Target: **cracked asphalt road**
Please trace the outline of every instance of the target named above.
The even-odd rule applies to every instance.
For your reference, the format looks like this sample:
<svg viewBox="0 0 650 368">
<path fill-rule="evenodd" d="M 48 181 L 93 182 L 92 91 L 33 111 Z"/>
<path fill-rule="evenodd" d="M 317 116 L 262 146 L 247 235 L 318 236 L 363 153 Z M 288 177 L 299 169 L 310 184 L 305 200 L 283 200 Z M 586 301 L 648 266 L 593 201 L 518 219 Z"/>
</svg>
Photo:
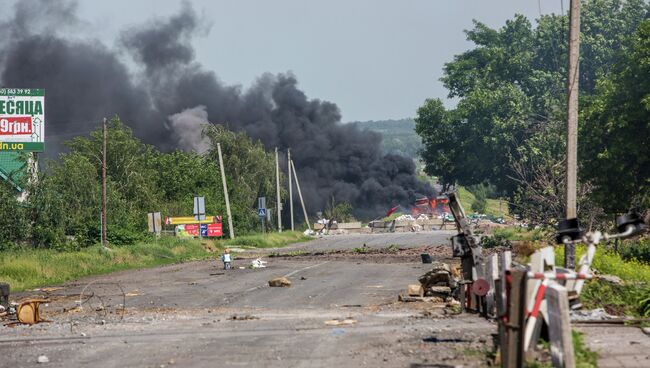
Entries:
<svg viewBox="0 0 650 368">
<path fill-rule="evenodd" d="M 452 315 L 424 303 L 399 303 L 396 296 L 429 268 L 420 263 L 417 251 L 408 253 L 408 248 L 425 247 L 436 251 L 434 258 L 449 259 L 448 247 L 435 247 L 447 243 L 451 232 L 431 232 L 371 235 L 337 235 L 266 252 L 315 252 L 320 255 L 305 257 L 267 257 L 268 267 L 261 269 L 235 269 L 224 272 L 216 261 L 200 261 L 142 270 L 120 272 L 73 281 L 50 293 L 51 303 L 44 308 L 45 316 L 53 321 L 33 326 L 0 327 L 0 366 L 13 367 L 43 366 L 37 363 L 38 356 L 47 355 L 51 367 L 241 367 L 351 367 L 368 366 L 391 367 L 423 367 L 484 366 L 483 350 L 489 348 L 487 336 L 495 330 L 494 324 L 472 315 Z M 357 248 L 365 243 L 369 248 L 380 249 L 394 244 L 405 250 L 373 257 L 348 251 L 333 258 L 322 252 Z M 270 288 L 267 283 L 269 279 L 285 275 L 293 284 L 288 288 Z M 85 298 L 92 296 L 80 311 L 75 302 L 84 288 Z M 236 260 L 235 266 L 247 265 L 251 260 Z M 349 324 L 331 325 L 347 319 Z"/>
</svg>

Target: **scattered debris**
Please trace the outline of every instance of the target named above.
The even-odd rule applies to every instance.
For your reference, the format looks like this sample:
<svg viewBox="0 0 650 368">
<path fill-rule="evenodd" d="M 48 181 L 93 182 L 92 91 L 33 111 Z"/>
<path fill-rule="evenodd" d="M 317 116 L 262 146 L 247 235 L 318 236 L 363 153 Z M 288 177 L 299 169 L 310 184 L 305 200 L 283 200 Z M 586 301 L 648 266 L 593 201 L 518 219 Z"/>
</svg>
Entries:
<svg viewBox="0 0 650 368">
<path fill-rule="evenodd" d="M 257 258 L 251 262 L 251 267 L 254 268 L 265 268 L 267 262 L 262 260 L 261 258 Z"/>
<path fill-rule="evenodd" d="M 591 310 L 570 310 L 570 317 L 571 321 L 602 320 L 607 320 L 616 319 L 617 317 L 609 314 L 602 308 L 599 308 Z"/>
<path fill-rule="evenodd" d="M 42 364 L 45 363 L 49 363 L 49 359 L 46 355 L 42 355 L 37 358 L 37 362 Z"/>
<path fill-rule="evenodd" d="M 9 307 L 9 305 L 10 285 L 7 283 L 0 283 L 0 306 Z"/>
<path fill-rule="evenodd" d="M 269 282 L 268 282 L 270 287 L 289 287 L 291 286 L 291 282 L 285 277 L 279 277 L 269 280 Z"/>
<path fill-rule="evenodd" d="M 442 308 L 446 305 L 445 300 L 439 297 L 435 297 L 427 296 L 423 297 L 415 296 L 408 296 L 400 294 L 397 299 L 401 302 L 424 302 L 435 303 L 440 304 Z"/>
<path fill-rule="evenodd" d="M 255 320 L 259 319 L 259 317 L 251 315 L 233 315 L 228 319 L 233 320 Z"/>
<path fill-rule="evenodd" d="M 328 326 L 333 326 L 350 325 L 355 324 L 358 322 L 356 320 L 349 318 L 347 319 L 342 319 L 344 320 L 338 319 L 336 319 L 325 321 L 325 324 Z"/>
<path fill-rule="evenodd" d="M 17 318 L 20 323 L 32 325 L 41 322 L 45 322 L 45 320 L 41 318 L 39 308 L 40 304 L 48 302 L 48 300 L 42 299 L 29 299 L 21 302 L 17 309 Z"/>
<path fill-rule="evenodd" d="M 63 287 L 44 287 L 46 288 L 34 289 L 34 291 L 42 291 L 48 293 L 59 290 L 63 289 Z"/>
<path fill-rule="evenodd" d="M 415 219 L 413 216 L 406 214 L 402 215 L 401 215 L 396 218 L 395 217 L 395 221 L 415 221 Z"/>
<path fill-rule="evenodd" d="M 124 295 L 128 297 L 134 296 L 138 296 L 142 295 L 138 290 L 134 290 L 130 292 L 128 292 Z"/>
<path fill-rule="evenodd" d="M 620 277 L 613 275 L 598 275 L 597 278 L 598 280 L 605 281 L 605 282 L 617 285 L 621 285 L 624 283 L 622 279 Z"/>
<path fill-rule="evenodd" d="M 315 236 L 316 234 L 316 232 L 312 230 L 308 229 L 303 232 L 303 235 L 308 236 Z"/>
<path fill-rule="evenodd" d="M 406 302 L 410 302 L 421 301 L 439 303 L 451 303 L 458 290 L 458 282 L 454 276 L 451 268 L 448 264 L 439 262 L 432 262 L 432 270 L 426 273 L 419 278 L 420 285 L 410 285 L 408 286 L 406 295 L 399 295 L 399 301 Z"/>
<path fill-rule="evenodd" d="M 423 297 L 424 295 L 424 291 L 423 287 L 419 284 L 412 284 L 407 286 L 407 295 L 410 296 L 416 296 Z"/>
</svg>

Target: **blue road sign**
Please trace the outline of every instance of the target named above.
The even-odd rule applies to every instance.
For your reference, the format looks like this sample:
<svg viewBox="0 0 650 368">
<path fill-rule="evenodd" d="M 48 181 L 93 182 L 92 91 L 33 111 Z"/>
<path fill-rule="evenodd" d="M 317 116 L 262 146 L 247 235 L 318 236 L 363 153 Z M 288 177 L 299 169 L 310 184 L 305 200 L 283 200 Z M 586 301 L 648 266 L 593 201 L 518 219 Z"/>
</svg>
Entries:
<svg viewBox="0 0 650 368">
<path fill-rule="evenodd" d="M 208 224 L 200 224 L 200 228 L 201 236 L 204 237 L 208 237 Z"/>
<path fill-rule="evenodd" d="M 258 216 L 259 217 L 263 218 L 266 217 L 266 208 L 258 208 L 257 212 Z"/>
</svg>

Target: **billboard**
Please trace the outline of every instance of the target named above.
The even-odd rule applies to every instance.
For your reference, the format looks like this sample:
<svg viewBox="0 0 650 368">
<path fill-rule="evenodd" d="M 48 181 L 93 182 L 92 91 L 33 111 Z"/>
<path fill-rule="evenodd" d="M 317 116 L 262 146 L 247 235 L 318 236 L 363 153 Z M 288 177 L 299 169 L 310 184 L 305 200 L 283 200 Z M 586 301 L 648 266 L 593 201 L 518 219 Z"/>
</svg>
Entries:
<svg viewBox="0 0 650 368">
<path fill-rule="evenodd" d="M 200 236 L 205 237 L 218 237 L 223 236 L 222 223 L 212 223 L 208 224 L 183 224 L 175 226 L 175 232 L 176 236 L 183 238 L 184 237 L 191 237 L 191 238 Z"/>
<path fill-rule="evenodd" d="M 45 116 L 44 89 L 0 88 L 0 151 L 17 151 L 40 152 L 44 152 L 44 132 Z"/>
</svg>

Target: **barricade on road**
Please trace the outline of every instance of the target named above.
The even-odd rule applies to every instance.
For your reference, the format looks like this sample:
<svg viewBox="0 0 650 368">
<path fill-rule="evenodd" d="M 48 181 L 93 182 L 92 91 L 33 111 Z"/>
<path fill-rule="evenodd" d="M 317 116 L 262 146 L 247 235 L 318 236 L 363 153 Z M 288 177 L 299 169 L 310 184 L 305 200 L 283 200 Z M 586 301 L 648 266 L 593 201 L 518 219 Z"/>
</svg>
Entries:
<svg viewBox="0 0 650 368">
<path fill-rule="evenodd" d="M 560 245 L 574 245 L 581 242 L 588 246 L 578 264 L 577 271 L 556 266 L 554 248 L 550 246 L 539 249 L 531 257 L 527 265 L 513 264 L 511 252 L 507 250 L 487 257 L 483 256 L 479 237 L 475 235 L 472 224 L 466 217 L 456 193 L 449 193 L 451 211 L 459 233 L 451 238 L 452 254 L 461 258 L 462 279 L 459 283 L 462 310 L 476 312 L 487 318 L 496 319 L 499 325 L 498 358 L 502 367 L 523 367 L 526 353 L 536 348 L 544 323 L 548 327 L 553 367 L 576 367 L 571 339 L 570 308 L 570 296 L 578 297 L 583 288 L 585 281 L 594 278 L 590 268 L 596 252 L 596 245 L 602 241 L 633 236 L 645 230 L 645 225 L 639 215 L 627 214 L 617 219 L 618 234 L 609 234 L 595 231 L 584 234 L 565 236 L 560 232 L 557 238 Z"/>
</svg>

